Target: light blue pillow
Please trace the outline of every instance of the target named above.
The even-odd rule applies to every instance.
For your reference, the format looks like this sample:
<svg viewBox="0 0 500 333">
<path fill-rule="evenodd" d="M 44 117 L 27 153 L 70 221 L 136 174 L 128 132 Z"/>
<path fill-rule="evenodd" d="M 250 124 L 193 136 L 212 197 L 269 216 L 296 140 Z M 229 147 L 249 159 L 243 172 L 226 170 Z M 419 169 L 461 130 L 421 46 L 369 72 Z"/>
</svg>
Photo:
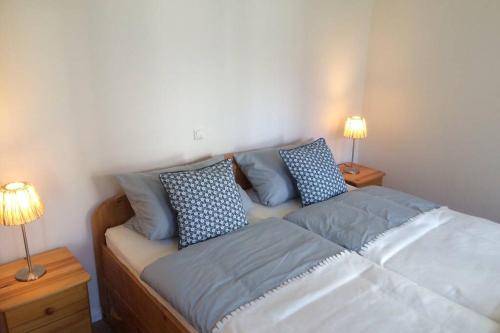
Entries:
<svg viewBox="0 0 500 333">
<path fill-rule="evenodd" d="M 347 187 L 344 179 L 337 165 L 331 152 L 324 139 L 321 138 L 313 142 L 296 148 L 285 150 L 280 150 L 280 154 L 289 170 L 296 182 L 300 195 L 303 206 L 305 206 L 326 200 L 343 193 L 347 192 Z"/>
<path fill-rule="evenodd" d="M 260 201 L 257 193 L 254 188 L 251 188 L 247 190 L 246 193 L 249 199 L 254 203 L 260 203 Z"/>
<path fill-rule="evenodd" d="M 298 145 L 289 145 L 283 147 L 262 149 L 253 151 L 239 153 L 235 155 L 235 159 L 240 168 L 252 185 L 258 196 L 260 203 L 267 206 L 275 206 L 287 201 L 298 197 L 298 193 L 293 181 L 292 177 L 279 154 L 280 149 L 296 147 Z"/>
<path fill-rule="evenodd" d="M 158 240 L 173 237 L 177 235 L 177 223 L 175 214 L 169 202 L 167 194 L 159 178 L 161 172 L 171 171 L 190 170 L 204 167 L 219 162 L 223 160 L 223 154 L 203 161 L 186 165 L 171 167 L 144 172 L 133 173 L 118 175 L 117 179 L 128 198 L 136 216 L 133 223 L 133 229 L 151 240 Z"/>
<path fill-rule="evenodd" d="M 184 248 L 190 245 L 234 231 L 248 224 L 239 191 L 233 175 L 232 160 L 225 160 L 207 167 L 190 171 L 166 172 L 160 174 L 160 179 L 168 194 L 172 207 L 176 210 L 179 232 L 179 248 Z"/>
<path fill-rule="evenodd" d="M 241 200 L 246 214 L 254 205 L 254 202 L 246 191 L 238 184 L 237 183 L 238 190 L 240 194 Z"/>
</svg>

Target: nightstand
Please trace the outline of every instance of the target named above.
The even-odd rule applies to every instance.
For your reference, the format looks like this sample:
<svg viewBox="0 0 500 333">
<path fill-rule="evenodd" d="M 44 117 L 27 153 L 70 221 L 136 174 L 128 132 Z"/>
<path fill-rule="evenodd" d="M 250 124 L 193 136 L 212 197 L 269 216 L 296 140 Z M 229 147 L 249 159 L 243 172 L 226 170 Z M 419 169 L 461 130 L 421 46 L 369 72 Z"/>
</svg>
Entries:
<svg viewBox="0 0 500 333">
<path fill-rule="evenodd" d="M 381 171 L 369 168 L 365 166 L 354 163 L 354 166 L 361 171 L 356 175 L 345 173 L 343 172 L 344 168 L 351 165 L 351 163 L 343 163 L 338 166 L 342 172 L 345 179 L 346 183 L 355 187 L 363 187 L 371 185 L 383 185 L 383 178 L 385 175 L 385 173 Z"/>
<path fill-rule="evenodd" d="M 48 272 L 38 280 L 31 282 L 17 282 L 14 276 L 18 270 L 26 265 L 25 260 L 19 260 L 0 266 L 0 333 L 46 333 L 50 332 L 91 333 L 91 325 L 87 285 L 90 277 L 77 260 L 67 248 L 58 248 L 32 257 L 32 262 L 45 265 Z"/>
</svg>

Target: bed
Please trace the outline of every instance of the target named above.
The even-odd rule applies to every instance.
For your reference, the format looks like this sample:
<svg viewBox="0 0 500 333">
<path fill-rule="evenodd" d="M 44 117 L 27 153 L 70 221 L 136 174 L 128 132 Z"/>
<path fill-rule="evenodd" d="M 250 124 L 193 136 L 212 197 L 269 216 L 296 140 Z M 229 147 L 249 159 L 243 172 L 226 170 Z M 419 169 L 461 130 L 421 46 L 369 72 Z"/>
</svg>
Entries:
<svg viewBox="0 0 500 333">
<path fill-rule="evenodd" d="M 215 325 L 216 332 L 264 331 L 286 330 L 289 324 L 286 319 L 290 314 L 289 302 L 295 303 L 295 325 L 305 331 L 318 328 L 306 319 L 311 315 L 311 310 L 318 311 L 309 305 L 310 295 L 328 295 L 324 306 L 331 307 L 340 300 L 353 306 L 347 311 L 343 307 L 332 310 L 336 315 L 324 315 L 323 322 L 327 329 L 334 326 L 338 329 L 352 328 L 356 321 L 352 314 L 366 316 L 368 323 L 384 330 L 404 325 L 413 331 L 422 331 L 422 327 L 446 326 L 447 331 L 455 331 L 460 327 L 475 330 L 496 332 L 499 328 L 494 322 L 476 313 L 451 302 L 395 274 L 382 269 L 353 252 L 339 252 L 340 247 L 308 231 L 302 231 L 304 241 L 295 243 L 308 245 L 297 253 L 308 252 L 311 258 L 315 256 L 314 246 L 321 244 L 331 252 L 332 256 L 320 262 L 316 259 L 307 262 L 307 274 L 292 278 L 283 273 L 286 278 L 286 285 L 277 287 L 252 301 L 244 303 Z M 159 280 L 154 277 L 159 274 L 144 274 L 157 270 L 165 273 L 171 265 L 161 266 L 163 261 L 178 261 L 177 267 L 186 267 L 180 255 L 176 254 L 176 244 L 172 241 L 147 242 L 129 233 L 130 229 L 122 226 L 133 217 L 134 213 L 126 196 L 119 195 L 105 201 L 96 210 L 93 216 L 93 232 L 100 296 L 104 319 L 118 332 L 208 332 L 207 326 L 200 325 L 200 320 L 194 320 L 177 301 L 175 296 L 170 298 L 159 296 L 177 288 L 168 287 L 169 279 L 163 277 Z M 278 219 L 261 225 L 250 230 L 263 230 L 274 225 L 284 229 L 277 232 L 285 234 L 292 224 Z M 238 183 L 245 189 L 249 189 L 249 183 L 236 164 L 232 165 Z M 379 321 L 380 315 L 397 311 L 402 320 Z M 164 275 L 182 283 L 186 282 L 174 270 Z M 281 210 L 280 214 L 297 210 L 297 204 L 290 203 Z M 198 246 L 209 248 L 221 242 L 217 238 L 203 243 Z M 260 237 L 251 237 L 242 244 L 250 244 L 249 253 L 253 242 Z M 283 258 L 294 258 L 286 255 L 292 250 L 285 248 Z M 295 295 L 299 290 L 303 291 L 299 302 Z M 296 231 L 289 234 L 289 238 L 303 229 L 296 227 Z M 197 244 L 180 252 L 189 253 Z M 214 257 L 207 256 L 202 262 L 210 262 Z M 353 287 L 346 285 L 346 280 L 353 281 Z M 191 292 L 189 283 L 182 290 Z M 358 325 L 357 330 L 362 332 L 366 327 Z M 165 300 L 174 299 L 175 306 Z M 370 305 L 377 303 L 376 312 Z M 256 322 L 256 318 L 263 318 L 264 322 Z M 239 247 L 234 247 L 232 252 L 238 252 Z M 236 232 L 225 237 L 243 233 Z M 259 257 L 267 258 L 272 256 L 266 255 Z M 177 309 L 188 315 L 182 315 Z M 292 261 L 290 268 L 296 264 Z M 268 211 L 272 215 L 277 213 Z"/>
<path fill-rule="evenodd" d="M 500 329 L 497 324 L 470 310 L 453 303 L 395 274 L 385 270 L 356 254 L 282 219 L 271 218 L 222 236 L 190 246 L 180 251 L 166 255 L 173 249 L 168 242 L 147 245 L 138 239 L 119 244 L 124 248 L 111 250 L 114 244 L 110 235 L 104 258 L 110 257 L 104 269 L 107 314 L 105 318 L 118 332 L 174 332 L 197 331 L 202 333 L 269 332 L 286 331 L 309 332 L 329 332 L 334 330 L 364 333 L 368 328 L 391 333 L 402 329 L 406 332 L 426 332 L 438 329 L 443 332 L 469 331 L 496 332 Z M 140 277 L 138 271 L 155 256 L 161 257 L 145 268 Z M 143 247 L 141 253 L 131 255 L 130 251 L 138 247 Z M 222 249 L 227 252 L 223 260 L 218 259 Z M 120 253 L 125 253 L 124 259 L 119 259 Z"/>
</svg>

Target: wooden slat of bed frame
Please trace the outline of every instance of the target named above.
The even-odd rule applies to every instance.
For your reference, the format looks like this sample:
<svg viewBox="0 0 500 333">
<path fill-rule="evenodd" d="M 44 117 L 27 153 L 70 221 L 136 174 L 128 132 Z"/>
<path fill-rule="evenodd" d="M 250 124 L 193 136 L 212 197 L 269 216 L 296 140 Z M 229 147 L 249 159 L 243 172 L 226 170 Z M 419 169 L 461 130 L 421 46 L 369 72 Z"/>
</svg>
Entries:
<svg viewBox="0 0 500 333">
<path fill-rule="evenodd" d="M 150 294 L 136 276 L 131 273 L 112 253 L 107 247 L 103 247 L 103 265 L 107 266 L 104 272 L 104 282 L 107 287 L 107 302 L 109 310 L 107 318 L 113 327 L 120 327 L 119 333 L 123 331 L 123 327 L 136 329 L 140 332 L 160 333 L 161 332 L 181 332 L 186 333 L 195 331 L 183 317 L 171 306 L 164 307 L 155 297 Z"/>
<path fill-rule="evenodd" d="M 100 298 L 103 315 L 103 319 L 117 332 L 132 333 L 156 333 L 165 332 L 178 333 L 197 332 L 170 304 L 166 307 L 153 297 L 141 283 L 112 253 L 106 245 L 105 233 L 107 229 L 125 223 L 135 214 L 125 194 L 119 194 L 103 202 L 95 211 L 92 218 L 92 229 Z M 233 159 L 233 168 L 236 181 L 244 190 L 251 187 L 250 183 Z M 234 157 L 233 153 L 223 155 L 226 159 Z"/>
</svg>

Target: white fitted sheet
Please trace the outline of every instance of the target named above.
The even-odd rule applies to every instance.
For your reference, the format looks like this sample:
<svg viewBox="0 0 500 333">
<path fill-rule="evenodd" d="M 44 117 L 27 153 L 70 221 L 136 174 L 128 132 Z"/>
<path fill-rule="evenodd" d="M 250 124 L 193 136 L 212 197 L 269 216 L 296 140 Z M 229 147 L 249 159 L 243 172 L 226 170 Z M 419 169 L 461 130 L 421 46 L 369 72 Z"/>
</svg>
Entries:
<svg viewBox="0 0 500 333">
<path fill-rule="evenodd" d="M 252 193 L 253 189 L 247 190 L 247 192 L 250 198 L 254 201 L 254 205 L 247 214 L 247 217 L 250 223 L 258 223 L 258 222 L 271 217 L 275 217 L 282 218 L 292 212 L 302 207 L 299 199 L 290 200 L 282 204 L 272 207 L 266 206 L 259 203 L 255 193 L 256 192 Z M 354 190 L 357 188 L 347 184 L 348 191 Z"/>
<path fill-rule="evenodd" d="M 299 200 L 295 199 L 296 200 L 291 200 L 279 205 L 272 207 L 270 207 L 254 202 L 254 206 L 247 212 L 247 216 L 248 222 L 252 224 L 257 223 L 271 217 L 276 217 L 281 218 L 294 211 L 302 207 Z"/>
<path fill-rule="evenodd" d="M 139 276 L 143 272 L 144 268 L 161 257 L 174 253 L 178 251 L 178 242 L 176 238 L 156 241 L 148 239 L 137 232 L 127 227 L 123 224 L 112 228 L 107 229 L 105 234 L 106 240 L 106 244 L 113 254 L 130 268 Z"/>
</svg>

